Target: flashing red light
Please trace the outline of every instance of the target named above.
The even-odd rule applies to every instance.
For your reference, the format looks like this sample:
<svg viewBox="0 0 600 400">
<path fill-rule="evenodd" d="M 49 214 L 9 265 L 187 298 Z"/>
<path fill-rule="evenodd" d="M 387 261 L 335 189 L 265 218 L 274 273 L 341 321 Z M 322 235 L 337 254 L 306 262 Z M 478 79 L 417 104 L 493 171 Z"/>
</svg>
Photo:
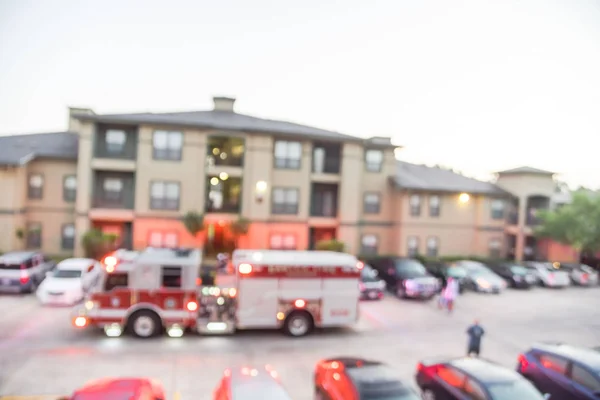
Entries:
<svg viewBox="0 0 600 400">
<path fill-rule="evenodd" d="M 28 283 L 30 279 L 26 272 L 25 271 L 21 271 L 20 279 L 20 283 L 23 284 L 24 284 Z"/>
<path fill-rule="evenodd" d="M 196 311 L 198 309 L 198 305 L 195 301 L 191 301 L 187 303 L 186 308 L 190 311 Z"/>
<path fill-rule="evenodd" d="M 251 264 L 243 263 L 239 265 L 238 269 L 240 273 L 246 275 L 251 273 L 252 271 L 252 266 Z"/>
<path fill-rule="evenodd" d="M 303 308 L 307 305 L 306 304 L 305 300 L 301 299 L 296 299 L 294 303 L 295 307 L 299 308 Z"/>
<path fill-rule="evenodd" d="M 196 278 L 196 286 L 201 286 L 202 283 L 202 279 L 200 278 Z"/>
<path fill-rule="evenodd" d="M 331 363 L 331 368 L 334 369 L 338 369 L 340 366 L 340 364 L 336 361 L 335 361 Z"/>
<path fill-rule="evenodd" d="M 524 370 L 529 366 L 529 363 L 525 356 L 522 354 L 520 354 L 518 358 L 518 360 L 521 366 L 521 370 L 525 371 Z"/>
<path fill-rule="evenodd" d="M 417 371 L 419 372 L 423 372 L 424 370 L 424 365 L 422 363 L 418 363 L 417 367 Z"/>
<path fill-rule="evenodd" d="M 361 361 L 357 361 L 356 364 L 356 366 L 360 368 L 361 367 L 363 366 L 363 362 Z"/>
</svg>

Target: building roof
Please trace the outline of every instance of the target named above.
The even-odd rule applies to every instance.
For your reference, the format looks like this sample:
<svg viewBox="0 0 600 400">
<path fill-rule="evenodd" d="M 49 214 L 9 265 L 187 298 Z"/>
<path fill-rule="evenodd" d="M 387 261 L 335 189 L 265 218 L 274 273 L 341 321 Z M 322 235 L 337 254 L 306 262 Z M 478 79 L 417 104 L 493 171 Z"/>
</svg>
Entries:
<svg viewBox="0 0 600 400">
<path fill-rule="evenodd" d="M 392 179 L 399 188 L 420 191 L 457 193 L 464 192 L 474 194 L 480 194 L 494 196 L 512 196 L 507 192 L 491 182 L 480 181 L 472 178 L 467 177 L 453 171 L 437 167 L 430 167 L 423 165 L 419 165 L 398 161 L 396 176 Z"/>
<path fill-rule="evenodd" d="M 549 175 L 553 175 L 556 173 L 554 172 L 548 171 L 535 168 L 526 166 L 522 166 L 520 167 L 519 167 L 502 171 L 498 171 L 497 174 L 503 175 L 520 174 L 528 174 Z"/>
<path fill-rule="evenodd" d="M 0 165 L 23 165 L 38 157 L 65 159 L 76 159 L 78 151 L 78 137 L 76 133 L 68 132 L 55 132 L 53 133 L 47 133 L 27 134 L 7 136 L 0 136 Z"/>
<path fill-rule="evenodd" d="M 238 113 L 233 111 L 213 110 L 197 111 L 162 113 L 107 114 L 101 115 L 88 112 L 74 112 L 73 117 L 82 120 L 89 120 L 98 122 L 118 124 L 140 124 L 165 125 L 238 131 L 275 134 L 294 137 L 301 136 L 306 138 L 339 141 L 349 141 L 368 142 L 376 146 L 393 146 L 387 137 L 387 142 L 380 140 L 383 138 L 374 138 L 366 139 L 336 132 L 286 121 L 266 119 Z"/>
</svg>

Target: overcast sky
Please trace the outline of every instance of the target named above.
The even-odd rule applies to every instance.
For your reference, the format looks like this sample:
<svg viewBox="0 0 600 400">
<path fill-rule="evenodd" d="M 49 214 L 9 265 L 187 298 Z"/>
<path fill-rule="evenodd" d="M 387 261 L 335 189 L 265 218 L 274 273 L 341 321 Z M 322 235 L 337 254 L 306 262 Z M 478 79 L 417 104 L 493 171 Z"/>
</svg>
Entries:
<svg viewBox="0 0 600 400">
<path fill-rule="evenodd" d="M 210 109 L 212 95 L 235 95 L 237 112 L 292 121 L 361 136 L 391 136 L 396 144 L 406 147 L 398 155 L 405 161 L 451 166 L 471 176 L 486 178 L 493 171 L 524 165 L 560 172 L 570 184 L 600 187 L 598 152 L 600 145 L 600 2 L 579 0 L 368 0 L 280 0 L 160 1 L 0 0 L 0 134 L 66 130 L 67 106 L 89 107 L 100 113 Z"/>
</svg>

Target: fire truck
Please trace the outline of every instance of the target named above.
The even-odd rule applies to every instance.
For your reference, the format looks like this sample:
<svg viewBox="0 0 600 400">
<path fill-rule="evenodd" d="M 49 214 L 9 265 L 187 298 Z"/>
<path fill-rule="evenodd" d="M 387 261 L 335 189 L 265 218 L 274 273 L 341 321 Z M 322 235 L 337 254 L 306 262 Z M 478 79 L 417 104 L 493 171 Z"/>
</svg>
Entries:
<svg viewBox="0 0 600 400">
<path fill-rule="evenodd" d="M 72 323 L 76 328 L 97 327 L 103 329 L 107 336 L 120 336 L 127 331 L 138 337 L 147 338 L 166 332 L 169 337 L 181 337 L 187 329 L 202 334 L 230 334 L 243 329 L 280 329 L 292 337 L 308 335 L 315 327 L 339 327 L 353 324 L 359 318 L 359 280 L 363 264 L 351 255 L 337 252 L 315 251 L 235 250 L 232 257 L 232 274 L 217 275 L 213 285 L 202 284 L 199 275 L 202 258 L 202 251 L 193 249 L 150 249 L 121 258 L 116 254 L 106 257 L 103 262 L 104 268 L 100 278 L 84 303 L 73 310 Z"/>
</svg>

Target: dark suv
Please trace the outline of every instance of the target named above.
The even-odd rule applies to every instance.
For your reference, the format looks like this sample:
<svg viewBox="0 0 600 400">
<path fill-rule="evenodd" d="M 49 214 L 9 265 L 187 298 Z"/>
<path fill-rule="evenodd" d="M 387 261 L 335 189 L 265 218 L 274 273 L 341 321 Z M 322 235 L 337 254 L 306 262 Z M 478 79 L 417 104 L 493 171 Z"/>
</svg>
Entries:
<svg viewBox="0 0 600 400">
<path fill-rule="evenodd" d="M 533 346 L 529 351 L 520 355 L 517 367 L 518 372 L 533 383 L 541 392 L 550 393 L 552 399 L 593 400 L 600 400 L 600 352 L 594 349 L 585 348 L 558 343 L 541 343 Z"/>
<path fill-rule="evenodd" d="M 449 265 L 443 262 L 431 262 L 426 264 L 426 269 L 434 276 L 438 278 L 442 281 L 442 284 L 445 288 L 448 278 L 453 278 L 458 280 L 459 286 L 459 293 L 463 293 L 466 287 L 466 283 L 467 271 L 463 268 L 459 266 L 455 266 Z"/>
<path fill-rule="evenodd" d="M 422 298 L 431 299 L 438 292 L 441 285 L 438 279 L 431 275 L 419 261 L 407 258 L 391 257 L 375 257 L 362 260 L 378 271 L 379 275 L 386 283 L 389 290 L 395 292 L 399 298 Z"/>
</svg>

